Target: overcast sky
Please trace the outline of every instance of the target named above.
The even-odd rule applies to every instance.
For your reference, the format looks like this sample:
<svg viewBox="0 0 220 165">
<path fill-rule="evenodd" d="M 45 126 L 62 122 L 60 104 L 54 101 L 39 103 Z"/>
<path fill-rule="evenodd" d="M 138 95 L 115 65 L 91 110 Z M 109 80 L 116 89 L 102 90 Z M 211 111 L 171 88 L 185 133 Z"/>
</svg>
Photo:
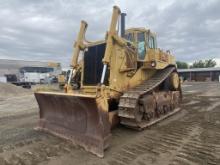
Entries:
<svg viewBox="0 0 220 165">
<path fill-rule="evenodd" d="M 196 60 L 214 58 L 220 60 L 220 0 L 156 0 L 120 0 L 118 1 L 104 0 L 31 0 L 0 0 L 0 58 L 48 61 L 54 61 L 61 62 L 65 67 L 69 65 L 72 54 L 74 41 L 80 25 L 80 20 L 86 20 L 89 25 L 86 37 L 89 40 L 103 39 L 108 28 L 112 12 L 112 6 L 118 5 L 122 11 L 127 13 L 127 27 L 146 27 L 157 33 L 158 37 L 158 46 L 165 50 L 169 49 L 176 56 L 177 60 L 191 62 Z"/>
</svg>

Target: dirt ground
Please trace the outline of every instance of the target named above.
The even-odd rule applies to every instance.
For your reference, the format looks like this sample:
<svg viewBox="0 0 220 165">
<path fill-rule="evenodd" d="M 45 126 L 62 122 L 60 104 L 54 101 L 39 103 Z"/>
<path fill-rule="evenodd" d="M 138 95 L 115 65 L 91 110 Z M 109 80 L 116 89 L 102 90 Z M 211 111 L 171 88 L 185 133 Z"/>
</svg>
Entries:
<svg viewBox="0 0 220 165">
<path fill-rule="evenodd" d="M 33 92 L 31 90 L 25 89 L 21 87 L 15 86 L 16 85 L 1 83 L 0 81 L 0 100 L 1 100 L 12 97 L 17 96 L 23 96 L 28 94 L 32 94 Z"/>
<path fill-rule="evenodd" d="M 112 131 L 111 147 L 105 153 L 105 157 L 101 159 L 66 141 L 46 133 L 36 131 L 32 128 L 36 127 L 38 116 L 38 108 L 35 100 L 33 94 L 29 93 L 22 96 L 17 96 L 8 98 L 1 97 L 0 102 L 0 165 L 32 165 L 36 164 L 45 165 L 110 165 L 143 165 L 152 164 L 171 165 L 180 164 L 184 165 L 203 164 L 210 164 L 215 165 L 220 164 L 220 84 L 216 83 L 187 83 L 183 85 L 184 98 L 181 108 L 181 112 L 150 128 L 140 132 L 131 130 L 122 126 L 120 126 Z"/>
</svg>

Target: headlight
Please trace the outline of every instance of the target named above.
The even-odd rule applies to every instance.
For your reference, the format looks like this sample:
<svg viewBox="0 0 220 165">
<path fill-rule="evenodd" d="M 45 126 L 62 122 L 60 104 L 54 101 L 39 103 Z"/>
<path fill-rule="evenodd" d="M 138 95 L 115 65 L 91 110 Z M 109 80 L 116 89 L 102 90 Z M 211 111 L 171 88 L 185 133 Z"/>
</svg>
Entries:
<svg viewBox="0 0 220 165">
<path fill-rule="evenodd" d="M 156 67 L 156 62 L 154 61 L 152 61 L 151 64 L 152 67 Z"/>
</svg>

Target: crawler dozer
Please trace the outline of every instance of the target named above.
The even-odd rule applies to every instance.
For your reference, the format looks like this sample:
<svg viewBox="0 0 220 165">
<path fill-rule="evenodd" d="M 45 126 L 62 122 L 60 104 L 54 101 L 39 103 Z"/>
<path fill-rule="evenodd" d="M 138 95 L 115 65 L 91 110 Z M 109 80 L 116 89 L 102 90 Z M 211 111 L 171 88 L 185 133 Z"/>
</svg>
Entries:
<svg viewBox="0 0 220 165">
<path fill-rule="evenodd" d="M 141 130 L 164 119 L 165 118 L 179 111 L 178 107 L 182 97 L 180 83 L 174 56 L 168 51 L 165 52 L 157 47 L 156 35 L 148 29 L 142 28 L 135 28 L 125 29 L 125 13 L 121 13 L 119 7 L 114 6 L 109 30 L 106 34 L 105 40 L 100 41 L 90 42 L 85 39 L 85 34 L 88 24 L 82 20 L 77 39 L 74 45 L 73 57 L 71 63 L 71 70 L 68 76 L 68 81 L 64 88 L 64 92 L 36 92 L 35 94 L 40 110 L 39 112 L 40 116 L 39 123 L 37 128 L 51 133 L 60 137 L 67 139 L 100 157 L 104 157 L 104 150 L 110 145 L 111 129 L 119 123 L 132 129 Z"/>
</svg>

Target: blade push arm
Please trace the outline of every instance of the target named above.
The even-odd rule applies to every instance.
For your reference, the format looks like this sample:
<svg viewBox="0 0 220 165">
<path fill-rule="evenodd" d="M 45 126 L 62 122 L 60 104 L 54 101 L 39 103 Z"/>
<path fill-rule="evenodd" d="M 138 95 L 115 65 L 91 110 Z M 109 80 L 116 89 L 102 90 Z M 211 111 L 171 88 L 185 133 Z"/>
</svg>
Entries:
<svg viewBox="0 0 220 165">
<path fill-rule="evenodd" d="M 71 66 L 72 67 L 75 69 L 78 65 L 78 58 L 80 51 L 80 50 L 84 49 L 83 41 L 85 37 L 85 34 L 87 27 L 88 24 L 84 21 L 81 21 L 80 30 L 78 34 L 77 41 L 75 42 L 73 55 L 72 59 Z"/>
<path fill-rule="evenodd" d="M 113 43 L 113 38 L 116 33 L 116 30 L 117 22 L 121 12 L 119 7 L 115 6 L 113 8 L 113 13 L 112 15 L 110 27 L 107 38 L 107 43 L 105 53 L 103 60 L 104 65 L 105 64 L 108 64 L 110 61 L 110 56 L 112 51 Z"/>
<path fill-rule="evenodd" d="M 118 18 L 119 17 L 121 12 L 119 7 L 115 6 L 113 8 L 113 12 L 111 20 L 110 28 L 107 36 L 107 40 L 105 52 L 103 60 L 104 65 L 103 67 L 101 81 L 100 83 L 103 84 L 104 82 L 106 72 L 107 68 L 107 65 L 110 61 L 110 57 L 112 52 L 113 44 L 113 38 L 116 33 L 116 29 Z"/>
</svg>

